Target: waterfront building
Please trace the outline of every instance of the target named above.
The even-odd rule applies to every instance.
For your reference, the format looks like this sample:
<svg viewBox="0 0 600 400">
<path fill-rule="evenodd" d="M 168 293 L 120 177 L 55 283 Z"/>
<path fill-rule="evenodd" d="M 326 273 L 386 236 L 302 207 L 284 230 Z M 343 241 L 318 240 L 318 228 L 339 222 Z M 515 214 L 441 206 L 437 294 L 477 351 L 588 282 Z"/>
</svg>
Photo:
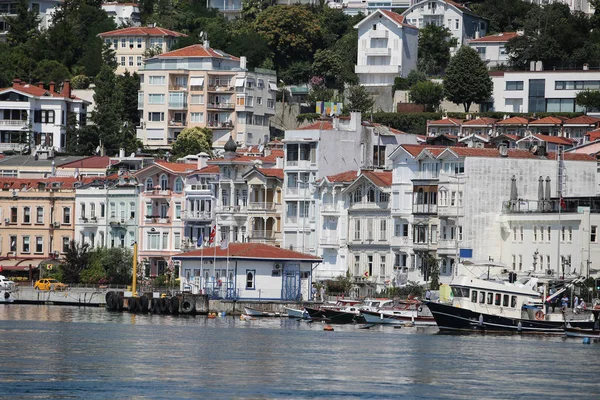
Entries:
<svg viewBox="0 0 600 400">
<path fill-rule="evenodd" d="M 417 65 L 418 29 L 414 26 L 408 24 L 403 16 L 391 11 L 378 9 L 356 24 L 354 28 L 358 30 L 358 53 L 355 71 L 359 78 L 360 84 L 364 86 L 383 86 L 392 87 L 395 77 L 406 77 Z"/>
<path fill-rule="evenodd" d="M 398 9 L 405 9 L 409 7 L 412 1 L 408 0 L 391 0 L 387 1 L 365 0 L 336 0 L 332 1 L 329 1 L 328 6 L 335 9 L 341 9 L 345 14 L 354 16 L 359 14 L 368 15 L 377 11 L 380 10 L 392 11 Z"/>
<path fill-rule="evenodd" d="M 22 151 L 29 148 L 33 154 L 46 153 L 54 150 L 64 152 L 67 145 L 67 118 L 71 115 L 75 115 L 78 127 L 86 124 L 86 108 L 90 103 L 71 95 L 71 85 L 69 80 L 64 81 L 62 89 L 59 93 L 54 82 L 50 82 L 47 90 L 42 82 L 35 85 L 24 82 L 19 79 L 14 79 L 11 87 L 0 89 L 0 151 Z"/>
<path fill-rule="evenodd" d="M 118 27 L 127 26 L 134 26 L 136 27 L 141 25 L 141 20 L 139 6 L 137 3 L 106 2 L 101 4 L 101 8 L 112 18 Z"/>
<path fill-rule="evenodd" d="M 184 185 L 186 177 L 198 168 L 196 163 L 175 163 L 158 160 L 155 163 L 135 173 L 134 176 L 142 185 L 139 197 L 139 232 L 138 237 L 139 255 L 145 276 L 161 275 L 166 272 L 167 268 L 174 269 L 171 258 L 174 255 L 180 253 L 182 244 L 184 223 L 182 217 L 185 205 Z"/>
<path fill-rule="evenodd" d="M 213 147 L 222 149 L 230 137 L 242 146 L 266 144 L 269 140 L 269 121 L 275 112 L 276 83 L 277 79 L 274 71 L 258 69 L 252 72 L 247 69 L 245 56 L 238 58 L 218 50 L 210 48 L 209 41 L 158 55 L 148 59 L 140 70 L 141 88 L 138 95 L 138 106 L 143 114 L 137 132 L 137 137 L 148 147 L 154 149 L 169 149 L 173 142 L 182 130 L 188 127 L 207 127 L 211 129 L 213 137 Z"/>
<path fill-rule="evenodd" d="M 138 239 L 138 231 L 140 216 L 139 200 L 140 188 L 136 178 L 126 174 L 121 175 L 112 175 L 108 177 L 95 179 L 91 182 L 77 187 L 75 191 L 74 228 L 74 240 L 80 244 L 88 244 L 90 248 L 99 247 L 113 248 L 114 247 L 131 248 Z"/>
<path fill-rule="evenodd" d="M 36 158 L 36 155 L 20 155 L 6 156 L 0 160 L 0 176 L 27 179 L 31 179 L 44 178 L 53 176 L 64 177 L 83 177 L 106 176 L 107 170 L 111 167 L 111 162 L 108 157 L 94 156 L 66 156 L 54 157 L 53 152 L 47 153 L 40 153 L 37 155 L 50 155 L 50 158 L 40 157 Z"/>
<path fill-rule="evenodd" d="M 142 69 L 144 60 L 156 54 L 165 53 L 169 52 L 178 38 L 187 36 L 188 35 L 152 25 L 146 27 L 134 26 L 101 33 L 97 35 L 114 51 L 117 64 L 116 74 L 123 74 L 127 71 L 132 74 Z"/>
<path fill-rule="evenodd" d="M 485 36 L 488 28 L 488 20 L 477 15 L 465 6 L 450 0 L 425 0 L 421 1 L 415 1 L 407 10 L 402 13 L 407 23 L 418 28 L 422 28 L 431 24 L 448 28 L 453 37 L 457 39 L 458 46 L 451 49 L 452 56 L 463 44 L 467 46 L 469 39 L 476 39 Z"/>
<path fill-rule="evenodd" d="M 505 47 L 508 41 L 522 34 L 522 32 L 502 32 L 496 34 L 468 40 L 468 45 L 477 51 L 480 57 L 485 63 L 488 68 L 509 64 L 509 56 Z"/>
<path fill-rule="evenodd" d="M 90 182 L 92 178 L 83 178 L 79 179 L 62 177 L 49 177 L 36 179 L 0 178 L 0 222 L 0 251 L 2 258 L 0 262 L 2 271 L 30 271 L 32 275 L 40 276 L 39 266 L 52 262 L 66 252 L 74 237 L 75 215 L 75 191 L 78 186 Z"/>
<path fill-rule="evenodd" d="M 48 29 L 52 24 L 52 17 L 57 8 L 62 4 L 62 0 L 37 0 L 28 2 L 28 11 L 37 11 L 39 20 L 38 29 Z M 0 42 L 6 42 L 10 26 L 4 17 L 17 17 L 18 7 L 19 2 L 15 0 L 0 0 Z"/>
<path fill-rule="evenodd" d="M 505 240 L 503 229 L 498 221 L 503 209 L 503 201 L 522 199 L 533 198 L 539 193 L 538 180 L 541 175 L 556 183 L 558 166 L 555 152 L 547 153 L 543 147 L 531 151 L 523 150 L 453 147 L 446 148 L 402 145 L 389 157 L 394 163 L 392 191 L 392 215 L 396 226 L 392 243 L 398 272 L 397 281 L 401 282 L 406 280 L 427 281 L 431 272 L 432 263 L 439 263 L 441 282 L 448 282 L 457 271 L 455 267 L 460 256 L 460 249 L 468 249 L 469 258 L 476 260 L 493 260 L 506 263 L 506 248 L 496 245 Z M 568 183 L 563 190 L 563 196 L 594 196 L 598 190 L 595 158 L 584 154 L 564 153 L 562 163 L 568 175 Z M 556 197 L 556 186 L 548 182 L 546 198 Z M 551 257 L 551 264 L 556 271 L 556 257 Z"/>
<path fill-rule="evenodd" d="M 226 246 L 216 246 L 188 252 L 173 257 L 181 266 L 181 290 L 189 290 L 193 293 L 203 293 L 213 297 L 240 300 L 264 300 L 309 301 L 311 294 L 312 271 L 321 259 L 313 255 L 305 254 L 260 243 L 231 243 Z"/>
</svg>

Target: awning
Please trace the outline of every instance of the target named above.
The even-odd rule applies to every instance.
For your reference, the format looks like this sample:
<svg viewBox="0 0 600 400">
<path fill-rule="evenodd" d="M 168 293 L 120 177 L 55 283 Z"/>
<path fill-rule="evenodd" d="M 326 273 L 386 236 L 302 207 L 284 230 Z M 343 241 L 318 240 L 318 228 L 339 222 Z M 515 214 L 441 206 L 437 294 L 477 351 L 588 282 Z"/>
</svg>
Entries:
<svg viewBox="0 0 600 400">
<path fill-rule="evenodd" d="M 245 78 L 241 77 L 236 77 L 235 86 L 236 87 L 244 87 L 245 83 Z"/>
<path fill-rule="evenodd" d="M 190 86 L 203 86 L 204 84 L 204 77 L 191 77 L 190 80 Z"/>
<path fill-rule="evenodd" d="M 277 91 L 277 87 L 276 83 L 270 81 L 269 84 L 269 90 L 276 91 Z"/>
<path fill-rule="evenodd" d="M 15 259 L 8 259 L 0 260 L 0 272 L 5 271 L 24 271 L 29 270 L 29 268 L 33 269 L 37 269 L 40 263 L 40 259 L 29 259 L 17 258 Z"/>
<path fill-rule="evenodd" d="M 153 139 L 155 140 L 164 138 L 164 129 L 147 129 L 146 134 L 147 139 Z"/>
</svg>

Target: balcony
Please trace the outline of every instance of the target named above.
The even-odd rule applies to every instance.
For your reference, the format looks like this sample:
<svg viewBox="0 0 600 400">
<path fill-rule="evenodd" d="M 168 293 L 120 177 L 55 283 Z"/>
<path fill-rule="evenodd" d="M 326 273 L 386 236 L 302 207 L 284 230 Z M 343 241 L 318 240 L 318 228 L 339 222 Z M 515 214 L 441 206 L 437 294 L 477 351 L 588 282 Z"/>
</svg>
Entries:
<svg viewBox="0 0 600 400">
<path fill-rule="evenodd" d="M 389 31 L 387 30 L 372 30 L 370 31 L 369 32 L 369 38 L 388 38 L 389 36 Z"/>
<path fill-rule="evenodd" d="M 174 109 L 178 110 L 187 109 L 188 107 L 188 103 L 185 101 L 181 102 L 177 101 L 169 101 L 169 109 Z"/>
<path fill-rule="evenodd" d="M 7 119 L 5 120 L 0 120 L 0 126 L 5 127 L 25 127 L 29 124 L 27 120 L 11 120 Z"/>
<path fill-rule="evenodd" d="M 526 200 L 504 201 L 502 209 L 504 214 L 535 213 L 557 213 L 560 206 L 559 200 L 555 199 L 553 200 Z M 581 202 L 577 200 L 573 201 L 567 199 L 563 199 L 564 203 L 561 212 L 577 212 L 577 208 L 579 205 L 584 206 L 590 206 L 590 202 Z M 592 206 L 592 210 L 597 210 L 597 208 Z"/>
<path fill-rule="evenodd" d="M 354 203 L 350 205 L 350 209 L 353 210 L 385 210 L 389 208 L 389 202 L 373 202 L 375 203 L 368 202 L 364 203 L 363 202 L 359 203 Z"/>
<path fill-rule="evenodd" d="M 413 204 L 413 213 L 416 214 L 436 214 L 437 212 L 437 204 Z"/>
<path fill-rule="evenodd" d="M 276 232 L 272 230 L 252 230 L 250 234 L 250 238 L 252 239 L 267 240 L 276 240 L 276 236 L 275 234 Z"/>
<path fill-rule="evenodd" d="M 207 103 L 207 108 L 210 109 L 227 109 L 231 110 L 235 108 L 235 104 L 231 103 Z"/>
<path fill-rule="evenodd" d="M 182 220 L 187 221 L 205 221 L 212 220 L 213 218 L 213 212 L 209 211 L 184 211 L 182 214 Z"/>
<path fill-rule="evenodd" d="M 328 234 L 330 235 L 325 235 L 320 237 L 319 242 L 322 248 L 323 247 L 333 247 L 337 248 L 345 245 L 346 244 L 346 240 L 345 239 L 341 239 L 337 234 Z"/>
<path fill-rule="evenodd" d="M 425 170 L 427 171 L 416 171 L 413 178 L 412 179 L 413 181 L 418 180 L 439 180 L 440 175 L 439 171 L 429 171 Z"/>
<path fill-rule="evenodd" d="M 230 130 L 234 128 L 233 124 L 230 122 L 209 121 L 207 125 L 210 128 L 214 130 L 219 130 L 223 129 L 226 130 Z"/>
<path fill-rule="evenodd" d="M 145 223 L 152 224 L 163 224 L 170 223 L 170 217 L 166 216 L 154 215 L 146 215 L 144 221 Z"/>
<path fill-rule="evenodd" d="M 391 49 L 387 48 L 368 48 L 366 49 L 365 50 L 365 54 L 368 56 L 391 56 Z"/>
<path fill-rule="evenodd" d="M 185 127 L 187 124 L 186 118 L 182 120 L 173 120 L 169 121 L 168 126 L 171 127 Z"/>
<path fill-rule="evenodd" d="M 424 16 L 437 16 L 432 20 L 434 21 L 441 20 L 438 17 L 443 17 L 444 13 L 444 8 L 442 7 L 434 7 L 430 8 L 425 6 L 421 13 Z M 426 19 L 426 21 L 431 21 L 432 19 Z M 439 26 L 443 26 L 443 23 L 442 25 Z"/>
<path fill-rule="evenodd" d="M 245 213 L 246 211 L 246 206 L 244 205 L 236 205 L 232 206 L 221 206 L 217 207 L 217 212 L 220 213 L 230 213 L 228 214 L 237 213 Z"/>
<path fill-rule="evenodd" d="M 391 241 L 391 246 L 394 247 L 408 247 L 413 245 L 412 240 L 407 236 L 392 236 Z"/>
<path fill-rule="evenodd" d="M 275 211 L 277 207 L 280 203 L 266 202 L 250 202 L 247 207 L 248 211 Z"/>
<path fill-rule="evenodd" d="M 401 66 L 397 65 L 355 65 L 355 73 L 369 74 L 370 73 L 382 73 L 397 74 L 401 74 L 402 70 Z"/>
<path fill-rule="evenodd" d="M 212 192 L 212 189 L 213 185 L 211 184 L 191 184 L 185 186 L 185 191 L 186 193 L 195 192 Z"/>
<path fill-rule="evenodd" d="M 147 197 L 152 197 L 150 198 L 159 197 L 170 197 L 172 193 L 172 192 L 169 188 L 165 189 L 155 188 L 152 190 L 148 190 L 144 191 L 144 195 Z"/>
<path fill-rule="evenodd" d="M 341 212 L 342 208 L 339 204 L 323 203 L 321 209 L 321 214 L 325 216 L 337 215 Z"/>
<path fill-rule="evenodd" d="M 235 88 L 231 86 L 230 86 L 229 86 L 209 85 L 207 88 L 209 93 L 233 93 L 235 92 Z"/>
<path fill-rule="evenodd" d="M 187 91 L 187 86 L 175 85 L 170 85 L 168 90 L 171 91 Z"/>
<path fill-rule="evenodd" d="M 128 221 L 134 222 L 134 218 L 129 219 L 122 217 L 111 216 L 109 219 L 109 225 L 112 227 L 119 227 L 124 226 L 128 224 Z"/>
<path fill-rule="evenodd" d="M 0 151 L 20 151 L 25 149 L 27 145 L 26 144 L 16 143 L 0 143 Z"/>
<path fill-rule="evenodd" d="M 451 218 L 464 215 L 463 207 L 461 206 L 449 205 L 451 206 L 444 206 L 438 205 L 438 216 L 440 217 Z"/>
<path fill-rule="evenodd" d="M 443 249 L 450 249 L 453 251 L 455 251 L 457 247 L 457 241 L 454 239 L 440 239 L 438 242 L 438 247 L 437 245 L 438 250 Z"/>
</svg>

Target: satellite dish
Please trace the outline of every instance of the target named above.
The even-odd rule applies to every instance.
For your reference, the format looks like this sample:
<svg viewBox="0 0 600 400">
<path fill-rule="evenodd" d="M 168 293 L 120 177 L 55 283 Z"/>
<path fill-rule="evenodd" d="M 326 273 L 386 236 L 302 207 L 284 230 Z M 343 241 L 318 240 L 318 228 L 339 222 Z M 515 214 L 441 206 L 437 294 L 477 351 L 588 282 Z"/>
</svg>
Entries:
<svg viewBox="0 0 600 400">
<path fill-rule="evenodd" d="M 204 31 L 201 31 L 199 35 L 200 39 L 203 39 L 204 35 Z"/>
</svg>

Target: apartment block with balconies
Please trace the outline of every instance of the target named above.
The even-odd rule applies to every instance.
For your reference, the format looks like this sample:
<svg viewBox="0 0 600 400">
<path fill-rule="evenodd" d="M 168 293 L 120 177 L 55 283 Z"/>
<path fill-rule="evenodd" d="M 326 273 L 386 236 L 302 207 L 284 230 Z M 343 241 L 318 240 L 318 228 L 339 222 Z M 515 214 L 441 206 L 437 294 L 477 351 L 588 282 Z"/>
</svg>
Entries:
<svg viewBox="0 0 600 400">
<path fill-rule="evenodd" d="M 245 57 L 238 58 L 218 50 L 212 49 L 207 41 L 202 45 L 194 45 L 150 58 L 138 72 L 141 76 L 141 88 L 138 94 L 138 106 L 142 114 L 141 123 L 137 131 L 138 138 L 150 147 L 168 149 L 183 129 L 190 127 L 208 127 L 212 132 L 214 148 L 223 148 L 230 137 L 242 146 L 264 144 L 268 141 L 269 121 L 275 112 L 276 76 L 271 70 L 247 71 Z"/>
<path fill-rule="evenodd" d="M 52 17 L 57 8 L 62 4 L 62 0 L 36 0 L 28 2 L 28 10 L 38 13 L 39 23 L 38 27 L 41 29 L 48 29 L 52 24 Z M 0 42 L 5 42 L 10 26 L 4 17 L 17 17 L 19 1 L 15 0 L 0 0 Z"/>
</svg>

